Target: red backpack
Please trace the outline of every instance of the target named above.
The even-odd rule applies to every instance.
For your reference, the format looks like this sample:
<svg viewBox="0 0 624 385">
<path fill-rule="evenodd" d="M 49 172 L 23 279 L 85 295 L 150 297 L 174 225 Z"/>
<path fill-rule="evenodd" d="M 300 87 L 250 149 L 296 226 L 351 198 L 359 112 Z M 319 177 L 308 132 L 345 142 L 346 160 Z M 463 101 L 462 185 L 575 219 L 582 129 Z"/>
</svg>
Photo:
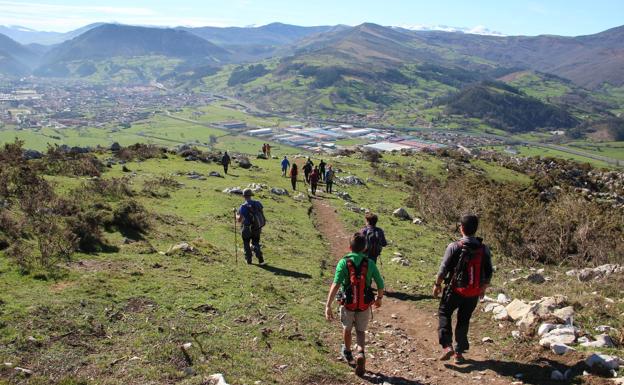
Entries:
<svg viewBox="0 0 624 385">
<path fill-rule="evenodd" d="M 346 258 L 346 263 L 349 275 L 349 282 L 346 288 L 346 292 L 342 294 L 341 298 L 338 302 L 350 311 L 364 311 L 369 308 L 374 299 L 374 294 L 372 288 L 366 288 L 366 278 L 368 271 L 368 258 L 364 258 L 357 268 L 351 258 Z"/>
<path fill-rule="evenodd" d="M 457 242 L 461 248 L 461 252 L 459 257 L 451 283 L 454 292 L 464 297 L 474 297 L 481 295 L 481 285 L 482 265 L 485 252 L 485 246 L 481 243 L 475 247 L 461 241 Z"/>
</svg>

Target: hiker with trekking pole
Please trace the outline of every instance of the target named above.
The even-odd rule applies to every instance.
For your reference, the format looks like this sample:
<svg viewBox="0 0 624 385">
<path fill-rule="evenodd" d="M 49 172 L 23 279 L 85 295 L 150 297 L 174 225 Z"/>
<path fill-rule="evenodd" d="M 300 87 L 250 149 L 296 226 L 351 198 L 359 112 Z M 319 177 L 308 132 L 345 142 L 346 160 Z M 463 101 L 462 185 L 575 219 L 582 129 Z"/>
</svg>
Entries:
<svg viewBox="0 0 624 385">
<path fill-rule="evenodd" d="M 378 221 L 378 216 L 368 211 L 365 215 L 366 226 L 360 231 L 366 240 L 366 253 L 369 259 L 374 261 L 377 265 L 378 260 L 383 248 L 387 246 L 388 244 L 383 230 L 376 226 Z"/>
<path fill-rule="evenodd" d="M 462 237 L 459 241 L 450 243 L 445 252 L 433 289 L 433 296 L 437 297 L 442 294 L 438 310 L 439 322 L 438 330 L 439 342 L 443 349 L 440 360 L 448 360 L 453 357 L 457 365 L 466 362 L 463 355 L 469 348 L 468 333 L 471 316 L 478 303 L 479 299 L 483 297 L 492 277 L 493 271 L 490 249 L 479 238 L 475 237 L 479 222 L 477 215 L 468 214 L 461 217 L 460 230 Z M 452 315 L 457 310 L 457 320 L 455 330 L 455 346 L 453 347 Z M 443 290 L 442 282 L 446 283 Z"/>
<path fill-rule="evenodd" d="M 258 260 L 260 267 L 266 264 L 264 260 L 260 241 L 262 229 L 266 222 L 263 211 L 263 205 L 258 201 L 252 200 L 253 192 L 248 188 L 243 191 L 243 196 L 245 201 L 240 207 L 236 216 L 237 223 L 241 223 L 241 235 L 247 264 L 252 264 L 252 250 Z"/>
<path fill-rule="evenodd" d="M 332 304 L 335 298 L 340 305 L 339 312 L 343 330 L 343 344 L 341 348 L 341 357 L 351 365 L 355 361 L 352 349 L 352 328 L 356 328 L 355 373 L 359 376 L 363 376 L 365 372 L 365 356 L 366 332 L 369 322 L 372 317 L 372 306 L 379 308 L 382 304 L 382 300 L 384 293 L 384 282 L 374 261 L 368 259 L 364 252 L 366 245 L 366 240 L 361 233 L 355 233 L 350 240 L 350 252 L 337 263 L 334 279 L 328 293 L 325 310 L 325 316 L 328 321 L 333 320 L 334 316 L 332 308 Z M 376 296 L 372 285 L 374 279 L 377 290 Z"/>
</svg>

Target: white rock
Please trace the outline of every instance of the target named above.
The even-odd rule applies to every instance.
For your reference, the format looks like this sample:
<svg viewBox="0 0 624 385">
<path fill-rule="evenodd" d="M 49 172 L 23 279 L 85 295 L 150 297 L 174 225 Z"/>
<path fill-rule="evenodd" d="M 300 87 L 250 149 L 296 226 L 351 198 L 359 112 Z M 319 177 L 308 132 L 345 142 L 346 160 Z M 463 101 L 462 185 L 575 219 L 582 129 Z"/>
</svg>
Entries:
<svg viewBox="0 0 624 385">
<path fill-rule="evenodd" d="M 611 337 L 607 334 L 602 334 L 595 337 L 596 341 L 589 341 L 581 343 L 581 345 L 585 347 L 602 348 L 608 348 L 615 347 L 615 345 Z"/>
<path fill-rule="evenodd" d="M 544 347 L 549 348 L 554 344 L 563 344 L 568 345 L 573 344 L 576 340 L 576 329 L 573 327 L 567 326 L 554 329 L 547 333 L 540 339 L 539 344 Z"/>
<path fill-rule="evenodd" d="M 516 321 L 522 318 L 527 314 L 532 311 L 532 306 L 525 302 L 518 299 L 514 299 L 510 304 L 506 306 L 506 309 L 510 318 L 515 321 Z"/>
<path fill-rule="evenodd" d="M 499 293 L 496 300 L 499 304 L 506 304 L 510 302 L 510 300 L 505 294 L 501 293 Z"/>
<path fill-rule="evenodd" d="M 14 370 L 27 376 L 29 376 L 33 374 L 33 371 L 29 369 L 19 367 L 15 367 Z"/>
<path fill-rule="evenodd" d="M 521 319 L 516 322 L 516 325 L 523 331 L 529 334 L 533 332 L 535 327 L 539 321 L 540 317 L 533 312 L 531 311 L 527 313 L 521 318 Z"/>
<path fill-rule="evenodd" d="M 507 310 L 502 306 L 500 306 L 493 311 L 494 315 L 493 318 L 498 321 L 509 320 L 509 316 Z"/>
<path fill-rule="evenodd" d="M 601 333 L 605 333 L 611 331 L 613 328 L 607 325 L 600 325 L 595 328 L 595 330 Z"/>
<path fill-rule="evenodd" d="M 213 374 L 206 379 L 209 381 L 211 381 L 210 384 L 219 385 L 228 385 L 223 375 L 224 374 L 218 373 L 217 374 Z"/>
<path fill-rule="evenodd" d="M 555 343 L 550 346 L 552 352 L 558 355 L 562 355 L 567 353 L 571 351 L 575 351 L 576 350 L 572 348 L 565 344 L 559 343 Z"/>
<path fill-rule="evenodd" d="M 492 343 L 495 341 L 491 338 L 489 337 L 485 337 L 482 339 L 482 343 Z"/>
<path fill-rule="evenodd" d="M 273 187 L 270 191 L 271 193 L 276 195 L 281 196 L 289 195 L 288 191 L 284 189 L 280 188 Z"/>
<path fill-rule="evenodd" d="M 405 208 L 399 208 L 393 211 L 393 216 L 400 219 L 406 220 L 410 220 L 412 218 L 411 217 Z"/>
<path fill-rule="evenodd" d="M 512 337 L 515 339 L 520 339 L 521 337 L 521 332 L 517 330 L 513 330 L 511 333 Z"/>
<path fill-rule="evenodd" d="M 417 225 L 421 225 L 425 222 L 420 218 L 414 218 L 412 222 Z"/>
</svg>

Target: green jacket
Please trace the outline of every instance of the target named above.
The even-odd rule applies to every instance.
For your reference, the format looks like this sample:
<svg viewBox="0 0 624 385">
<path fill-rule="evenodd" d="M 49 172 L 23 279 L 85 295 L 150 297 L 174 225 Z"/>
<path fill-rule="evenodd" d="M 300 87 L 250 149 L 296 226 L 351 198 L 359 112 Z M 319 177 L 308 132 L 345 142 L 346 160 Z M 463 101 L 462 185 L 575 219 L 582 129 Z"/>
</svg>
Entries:
<svg viewBox="0 0 624 385">
<path fill-rule="evenodd" d="M 349 274 L 346 259 L 347 258 L 352 260 L 356 267 L 359 266 L 363 259 L 368 257 L 362 253 L 352 253 L 354 252 L 348 254 L 338 262 L 333 283 L 341 285 L 343 290 L 345 290 L 349 282 Z M 368 258 L 368 269 L 366 279 L 366 286 L 371 287 L 372 280 L 374 279 L 378 290 L 384 288 L 384 282 L 374 261 Z"/>
</svg>

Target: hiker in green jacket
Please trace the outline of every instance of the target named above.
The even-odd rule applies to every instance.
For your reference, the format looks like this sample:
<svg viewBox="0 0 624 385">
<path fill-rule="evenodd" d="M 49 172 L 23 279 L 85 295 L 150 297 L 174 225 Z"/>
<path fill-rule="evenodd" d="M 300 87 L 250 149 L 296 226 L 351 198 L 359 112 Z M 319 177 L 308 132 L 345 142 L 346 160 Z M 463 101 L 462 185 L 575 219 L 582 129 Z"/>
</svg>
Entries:
<svg viewBox="0 0 624 385">
<path fill-rule="evenodd" d="M 356 233 L 351 237 L 350 244 L 351 252 L 338 262 L 333 282 L 329 290 L 325 310 L 325 316 L 328 321 L 332 320 L 334 316 L 331 306 L 335 297 L 340 304 L 340 318 L 343 328 L 343 335 L 344 343 L 341 350 L 342 357 L 351 364 L 354 358 L 351 348 L 352 340 L 352 330 L 355 325 L 357 346 L 355 364 L 355 372 L 359 377 L 365 374 L 365 333 L 372 314 L 371 304 L 377 308 L 381 306 L 384 292 L 384 282 L 374 261 L 368 259 L 364 251 L 366 247 L 366 240 L 362 234 Z M 377 288 L 377 295 L 375 296 L 372 286 L 373 279 Z"/>
</svg>

